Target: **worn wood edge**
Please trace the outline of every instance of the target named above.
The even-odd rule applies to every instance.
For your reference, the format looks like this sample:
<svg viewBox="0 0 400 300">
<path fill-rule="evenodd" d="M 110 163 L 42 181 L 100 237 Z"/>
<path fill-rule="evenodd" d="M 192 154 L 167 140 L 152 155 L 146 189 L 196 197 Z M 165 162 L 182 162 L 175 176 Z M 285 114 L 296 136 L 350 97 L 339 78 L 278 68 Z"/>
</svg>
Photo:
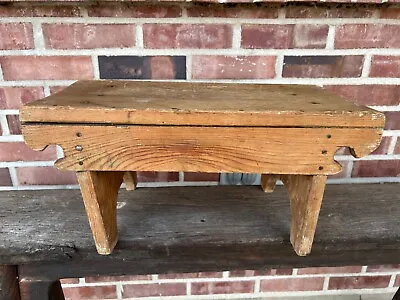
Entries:
<svg viewBox="0 0 400 300">
<path fill-rule="evenodd" d="M 357 113 L 350 113 L 343 115 L 336 115 L 331 112 L 312 113 L 300 112 L 286 112 L 274 111 L 261 113 L 259 112 L 250 112 L 238 114 L 232 117 L 232 113 L 222 112 L 217 111 L 212 113 L 208 112 L 195 111 L 187 112 L 157 112 L 157 118 L 154 117 L 155 112 L 150 110 L 116 109 L 106 111 L 100 108 L 82 108 L 64 107 L 50 108 L 46 106 L 28 106 L 21 109 L 20 116 L 22 124 L 39 123 L 53 123 L 77 125 L 92 124 L 144 125 L 197 126 L 237 126 L 266 127 L 294 127 L 307 128 L 318 127 L 355 128 L 382 128 L 385 123 L 385 115 L 377 111 L 363 111 L 362 117 Z M 69 120 L 63 117 L 67 115 L 76 115 L 78 111 L 83 115 L 93 114 L 97 116 L 88 120 L 83 117 L 79 119 Z M 268 120 L 267 125 L 264 120 Z M 344 118 L 346 122 L 343 123 Z"/>
</svg>

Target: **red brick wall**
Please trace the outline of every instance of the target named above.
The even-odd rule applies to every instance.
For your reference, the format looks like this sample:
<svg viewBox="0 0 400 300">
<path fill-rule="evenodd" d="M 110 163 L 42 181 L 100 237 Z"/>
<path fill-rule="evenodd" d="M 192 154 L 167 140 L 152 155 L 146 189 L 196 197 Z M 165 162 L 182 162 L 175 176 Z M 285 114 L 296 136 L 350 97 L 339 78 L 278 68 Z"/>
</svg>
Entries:
<svg viewBox="0 0 400 300">
<path fill-rule="evenodd" d="M 278 4 L 220 5 L 198 4 L 180 4 L 139 5 L 110 3 L 91 5 L 0 5 L 0 189 L 23 189 L 77 187 L 75 175 L 52 168 L 55 159 L 62 156 L 61 150 L 51 146 L 42 152 L 34 152 L 24 145 L 19 126 L 18 110 L 23 104 L 56 92 L 78 79 L 98 79 L 102 78 L 127 79 L 215 80 L 246 82 L 320 85 L 356 103 L 369 106 L 386 113 L 387 121 L 382 144 L 373 154 L 362 160 L 356 160 L 344 149 L 335 158 L 344 166 L 341 173 L 331 177 L 329 182 L 400 182 L 400 37 L 400 7 L 388 4 Z M 160 276 L 133 278 L 122 278 L 129 281 L 121 284 L 116 278 L 109 278 L 110 284 L 99 283 L 99 279 L 87 279 L 78 283 L 74 280 L 66 285 L 67 295 L 86 293 L 83 298 L 88 299 L 90 294 L 105 298 L 167 294 L 264 293 L 271 291 L 339 292 L 343 289 L 387 288 L 399 283 L 399 269 L 381 269 L 371 273 L 359 267 L 355 269 L 283 270 L 260 273 L 251 271 L 214 274 L 175 275 L 176 279 Z M 142 172 L 138 177 L 142 185 L 161 185 L 216 184 L 219 180 L 219 174 L 169 173 Z M 358 2 L 383 2 L 364 0 Z M 82 284 L 85 288 L 77 289 Z"/>
</svg>

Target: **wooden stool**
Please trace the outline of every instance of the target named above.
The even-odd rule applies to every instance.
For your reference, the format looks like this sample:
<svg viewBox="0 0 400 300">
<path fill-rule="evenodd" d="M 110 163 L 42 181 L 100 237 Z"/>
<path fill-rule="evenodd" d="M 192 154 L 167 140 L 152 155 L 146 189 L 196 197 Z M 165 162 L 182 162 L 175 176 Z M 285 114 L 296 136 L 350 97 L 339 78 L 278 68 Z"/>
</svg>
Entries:
<svg viewBox="0 0 400 300">
<path fill-rule="evenodd" d="M 338 173 L 342 168 L 334 159 L 335 152 L 341 147 L 347 146 L 354 157 L 362 157 L 372 152 L 380 144 L 384 123 L 384 115 L 379 112 L 352 104 L 317 87 L 290 85 L 275 85 L 118 81 L 79 81 L 61 92 L 25 106 L 21 112 L 22 128 L 26 143 L 36 150 L 41 150 L 51 144 L 61 145 L 66 156 L 56 162 L 57 168 L 76 171 L 98 254 L 110 254 L 117 242 L 116 204 L 118 191 L 123 180 L 131 190 L 136 188 L 136 171 L 233 172 L 262 174 L 261 185 L 265 192 L 272 192 L 278 178 L 288 187 L 292 215 L 290 239 L 297 254 L 303 256 L 310 253 L 325 186 L 327 175 Z"/>
</svg>

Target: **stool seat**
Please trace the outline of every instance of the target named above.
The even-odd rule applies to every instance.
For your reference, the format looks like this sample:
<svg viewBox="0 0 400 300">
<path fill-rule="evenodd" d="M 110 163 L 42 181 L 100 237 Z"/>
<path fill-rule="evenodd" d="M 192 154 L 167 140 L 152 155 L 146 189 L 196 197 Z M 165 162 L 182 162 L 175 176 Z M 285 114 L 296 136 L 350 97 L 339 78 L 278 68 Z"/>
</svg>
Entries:
<svg viewBox="0 0 400 300">
<path fill-rule="evenodd" d="M 288 188 L 292 212 L 291 241 L 298 256 L 310 253 L 327 175 L 338 173 L 342 168 L 334 159 L 334 155 L 339 148 L 348 146 L 353 157 L 366 156 L 377 148 L 381 140 L 385 119 L 383 114 L 371 109 L 353 104 L 318 87 L 293 85 L 234 84 L 179 82 L 113 81 L 80 81 L 58 93 L 24 106 L 21 112 L 22 129 L 26 143 L 34 149 L 41 150 L 52 144 L 62 146 L 65 156 L 56 162 L 57 168 L 76 171 L 98 251 L 102 254 L 110 254 L 117 241 L 116 214 L 116 202 L 118 190 L 123 180 L 131 190 L 136 188 L 136 171 L 232 172 L 262 173 L 261 184 L 265 192 L 273 191 L 276 181 L 281 179 Z"/>
<path fill-rule="evenodd" d="M 24 122 L 38 122 L 107 124 L 159 125 L 222 126 L 286 127 L 383 127 L 384 121 L 382 113 L 346 101 L 342 98 L 316 86 L 294 85 L 236 84 L 209 83 L 124 81 L 101 80 L 103 81 L 79 81 L 58 93 L 25 106 L 20 115 Z"/>
</svg>

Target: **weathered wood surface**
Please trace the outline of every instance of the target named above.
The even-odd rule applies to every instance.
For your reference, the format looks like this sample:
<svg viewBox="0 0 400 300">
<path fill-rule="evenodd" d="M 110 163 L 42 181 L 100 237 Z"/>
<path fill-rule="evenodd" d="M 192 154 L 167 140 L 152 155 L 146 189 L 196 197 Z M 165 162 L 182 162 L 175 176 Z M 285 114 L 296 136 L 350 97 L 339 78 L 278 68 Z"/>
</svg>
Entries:
<svg viewBox="0 0 400 300">
<path fill-rule="evenodd" d="M 0 192 L 0 263 L 5 264 L 37 263 L 32 268 L 44 275 L 64 277 L 85 276 L 96 274 L 144 274 L 172 272 L 188 272 L 237 269 L 258 269 L 272 267 L 291 267 L 329 265 L 400 263 L 400 228 L 399 224 L 400 206 L 400 184 L 361 184 L 357 185 L 327 185 L 312 253 L 306 257 L 299 257 L 295 254 L 289 241 L 290 209 L 286 189 L 279 185 L 273 194 L 266 194 L 258 187 L 183 187 L 148 189 L 140 188 L 132 192 L 120 191 L 118 218 L 120 240 L 112 254 L 106 257 L 97 255 L 79 190 Z M 21 266 L 27 273 L 30 266 Z"/>
<path fill-rule="evenodd" d="M 99 123 L 124 124 L 226 126 L 245 126 L 346 127 L 384 127 L 384 114 L 379 112 L 347 102 L 342 98 L 316 86 L 286 85 L 204 83 L 176 82 L 154 82 L 118 81 L 80 81 L 58 93 L 50 96 L 43 100 L 28 104 L 22 108 L 20 116 L 21 122 L 60 123 Z"/>
<path fill-rule="evenodd" d="M 357 157 L 366 156 L 379 146 L 383 129 L 367 128 L 348 129 L 344 128 L 271 128 L 225 127 L 165 126 L 109 126 L 69 125 L 27 125 L 23 127 L 25 142 L 34 149 L 41 150 L 47 145 L 58 144 L 64 149 L 65 157 L 56 162 L 57 168 L 78 171 L 96 170 L 113 171 L 176 171 L 199 172 L 230 172 L 284 174 L 334 174 L 340 172 L 341 166 L 334 161 L 334 154 L 341 146 L 349 146 Z"/>
<path fill-rule="evenodd" d="M 117 208 L 117 196 L 124 176 L 124 172 L 105 172 L 89 171 L 87 172 L 76 172 L 77 176 L 90 225 L 92 230 L 98 253 L 101 254 L 110 254 L 112 251 L 118 240 L 118 233 L 116 220 Z"/>
<path fill-rule="evenodd" d="M 11 265 L 0 265 L 0 300 L 20 300 L 19 286 L 18 279 L 18 273 L 17 266 Z"/>
</svg>

